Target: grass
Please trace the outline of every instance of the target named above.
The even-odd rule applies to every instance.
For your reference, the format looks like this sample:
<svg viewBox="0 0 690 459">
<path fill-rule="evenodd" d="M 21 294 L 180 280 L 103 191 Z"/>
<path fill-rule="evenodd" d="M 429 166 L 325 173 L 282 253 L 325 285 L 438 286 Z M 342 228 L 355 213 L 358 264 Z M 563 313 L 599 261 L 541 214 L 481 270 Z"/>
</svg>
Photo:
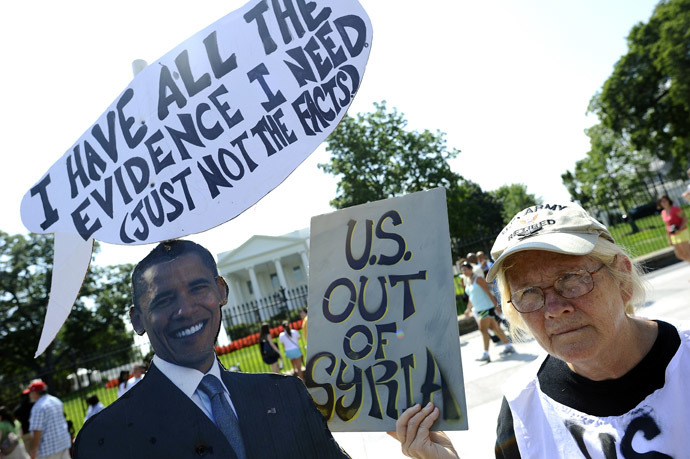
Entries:
<svg viewBox="0 0 690 459">
<path fill-rule="evenodd" d="M 100 401 L 107 407 L 117 399 L 117 387 L 109 389 L 105 389 L 105 383 L 94 385 L 73 393 L 61 398 L 64 405 L 64 409 L 67 419 L 72 421 L 74 429 L 75 435 L 78 433 L 82 426 L 87 406 L 85 401 L 86 397 L 94 394 L 98 396 Z M 221 363 L 227 368 L 238 365 L 243 373 L 256 373 L 271 372 L 271 366 L 264 363 L 260 356 L 259 344 L 246 347 L 230 353 L 219 356 Z M 305 357 L 302 361 L 306 362 L 306 348 L 303 335 L 301 335 L 299 341 L 300 346 L 302 353 Z M 284 364 L 283 373 L 292 373 L 292 368 L 289 360 L 283 358 Z M 284 356 L 284 351 L 280 354 Z"/>
<path fill-rule="evenodd" d="M 99 386 L 93 385 L 88 388 L 72 393 L 65 397 L 60 398 L 64 405 L 64 409 L 67 419 L 72 421 L 74 429 L 75 435 L 82 427 L 87 406 L 85 401 L 86 397 L 94 394 L 98 396 L 101 403 L 107 406 L 116 400 L 117 396 L 117 388 L 106 389 L 104 384 Z"/>
<path fill-rule="evenodd" d="M 622 223 L 611 227 L 610 231 L 617 243 L 627 248 L 633 257 L 638 257 L 668 247 L 665 226 L 663 221 L 659 215 L 655 215 L 636 220 L 635 223 L 639 231 L 634 233 L 632 226 L 628 223 Z"/>
</svg>

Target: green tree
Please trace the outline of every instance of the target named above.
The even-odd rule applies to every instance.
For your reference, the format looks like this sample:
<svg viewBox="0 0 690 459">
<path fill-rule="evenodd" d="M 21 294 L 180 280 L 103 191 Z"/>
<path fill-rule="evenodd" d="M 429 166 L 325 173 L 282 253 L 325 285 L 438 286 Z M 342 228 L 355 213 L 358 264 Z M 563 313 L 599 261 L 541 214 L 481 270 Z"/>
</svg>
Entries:
<svg viewBox="0 0 690 459">
<path fill-rule="evenodd" d="M 541 199 L 536 198 L 533 194 L 528 193 L 525 184 L 512 184 L 510 185 L 504 185 L 495 190 L 490 192 L 496 201 L 502 204 L 501 214 L 504 224 L 508 223 L 512 217 L 516 215 L 520 211 L 530 206 L 542 203 Z"/>
<path fill-rule="evenodd" d="M 601 92 L 595 95 L 590 105 L 590 110 L 597 114 L 604 125 L 626 139 L 637 151 L 648 151 L 662 160 L 672 162 L 674 174 L 680 177 L 688 166 L 690 151 L 690 0 L 662 0 L 647 23 L 640 23 L 633 27 L 628 37 L 628 51 L 616 64 L 611 75 L 604 84 Z"/>
<path fill-rule="evenodd" d="M 561 177 L 572 198 L 585 206 L 591 205 L 601 208 L 614 208 L 627 209 L 631 201 L 639 201 L 638 193 L 640 189 L 647 189 L 643 185 L 651 179 L 650 164 L 654 158 L 648 153 L 636 149 L 626 134 L 621 136 L 601 123 L 588 128 L 585 132 L 589 136 L 591 147 L 585 158 L 577 162 L 574 171 L 567 171 Z M 647 197 L 643 201 L 651 199 Z"/>
<path fill-rule="evenodd" d="M 124 265 L 109 267 L 91 267 L 85 279 L 78 299 L 69 318 L 54 341 L 40 357 L 33 359 L 38 344 L 48 302 L 52 272 L 53 254 L 53 237 L 34 234 L 26 236 L 20 234 L 12 235 L 0 231 L 0 315 L 3 319 L 3 325 L 0 329 L 0 346 L 3 350 L 3 357 L 0 361 L 0 373 L 4 382 L 42 376 L 51 384 L 55 382 L 58 388 L 66 381 L 52 381 L 52 373 L 58 369 L 67 368 L 69 374 L 73 369 L 74 359 L 83 359 L 87 356 L 125 348 L 132 345 L 132 334 L 126 330 L 123 318 L 130 300 L 128 276 L 131 267 Z M 129 361 L 127 353 L 121 353 L 119 359 Z"/>
<path fill-rule="evenodd" d="M 337 195 L 329 204 L 338 209 L 368 202 L 439 187 L 446 188 L 450 232 L 454 256 L 458 256 L 462 240 L 482 238 L 495 233 L 501 226 L 501 205 L 490 195 L 482 191 L 479 186 L 451 170 L 448 160 L 457 157 L 459 150 L 447 147 L 444 134 L 440 131 L 432 132 L 428 130 L 419 131 L 409 130 L 404 115 L 395 109 L 388 111 L 385 102 L 375 103 L 373 112 L 344 117 L 337 129 L 327 138 L 327 151 L 331 152 L 330 162 L 318 166 L 323 170 L 338 177 Z"/>
<path fill-rule="evenodd" d="M 462 177 L 451 170 L 447 160 L 459 155 L 459 150 L 447 148 L 444 134 L 438 131 L 434 133 L 427 130 L 421 132 L 408 130 L 404 115 L 395 109 L 387 112 L 385 101 L 374 104 L 375 112 L 360 114 L 355 117 L 345 116 L 338 127 L 327 139 L 327 151 L 331 152 L 330 163 L 318 164 L 323 171 L 341 177 L 337 187 L 337 196 L 329 203 L 334 207 L 340 209 L 368 202 L 443 186 L 449 190 L 457 186 Z"/>
</svg>

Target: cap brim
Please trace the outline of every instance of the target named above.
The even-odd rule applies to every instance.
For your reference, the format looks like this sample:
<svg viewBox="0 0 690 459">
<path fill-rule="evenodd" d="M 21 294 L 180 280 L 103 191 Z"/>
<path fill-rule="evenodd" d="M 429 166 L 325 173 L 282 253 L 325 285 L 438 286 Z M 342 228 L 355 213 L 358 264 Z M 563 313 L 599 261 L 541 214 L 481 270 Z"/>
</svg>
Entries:
<svg viewBox="0 0 690 459">
<path fill-rule="evenodd" d="M 598 234 L 584 234 L 562 233 L 551 232 L 541 235 L 533 236 L 526 239 L 505 250 L 495 261 L 494 265 L 490 269 L 486 277 L 487 282 L 493 281 L 502 263 L 509 256 L 515 253 L 528 250 L 539 250 L 572 255 L 585 255 L 592 252 L 600 235 Z"/>
</svg>

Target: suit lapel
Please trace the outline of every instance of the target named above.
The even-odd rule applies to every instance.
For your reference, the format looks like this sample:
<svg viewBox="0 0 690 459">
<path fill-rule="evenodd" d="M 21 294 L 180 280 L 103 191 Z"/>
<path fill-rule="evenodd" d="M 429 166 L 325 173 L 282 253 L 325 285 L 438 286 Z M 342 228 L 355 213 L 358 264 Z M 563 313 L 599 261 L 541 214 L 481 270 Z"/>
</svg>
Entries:
<svg viewBox="0 0 690 459">
<path fill-rule="evenodd" d="M 143 384 L 150 378 L 147 385 L 142 387 L 147 395 L 145 398 L 150 401 L 157 400 L 155 410 L 163 409 L 165 413 L 157 413 L 162 418 L 185 419 L 192 415 L 192 422 L 187 424 L 197 425 L 197 436 L 201 443 L 207 443 L 203 440 L 208 439 L 208 443 L 218 444 L 222 445 L 227 457 L 236 459 L 234 451 L 224 435 L 200 408 L 152 363 L 150 368 L 143 380 L 131 390 L 135 390 L 138 385 Z M 165 398 L 161 400 L 163 393 Z"/>
</svg>

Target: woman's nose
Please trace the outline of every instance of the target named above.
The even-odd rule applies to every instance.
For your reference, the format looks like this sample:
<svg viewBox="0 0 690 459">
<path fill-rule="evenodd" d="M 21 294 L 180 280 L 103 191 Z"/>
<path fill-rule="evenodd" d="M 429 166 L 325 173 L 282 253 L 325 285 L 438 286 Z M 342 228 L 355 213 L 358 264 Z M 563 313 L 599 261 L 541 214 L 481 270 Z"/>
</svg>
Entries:
<svg viewBox="0 0 690 459">
<path fill-rule="evenodd" d="M 547 317 L 556 317 L 564 313 L 572 312 L 574 309 L 572 303 L 567 299 L 559 295 L 553 287 L 542 289 L 544 297 L 544 312 Z"/>
</svg>

